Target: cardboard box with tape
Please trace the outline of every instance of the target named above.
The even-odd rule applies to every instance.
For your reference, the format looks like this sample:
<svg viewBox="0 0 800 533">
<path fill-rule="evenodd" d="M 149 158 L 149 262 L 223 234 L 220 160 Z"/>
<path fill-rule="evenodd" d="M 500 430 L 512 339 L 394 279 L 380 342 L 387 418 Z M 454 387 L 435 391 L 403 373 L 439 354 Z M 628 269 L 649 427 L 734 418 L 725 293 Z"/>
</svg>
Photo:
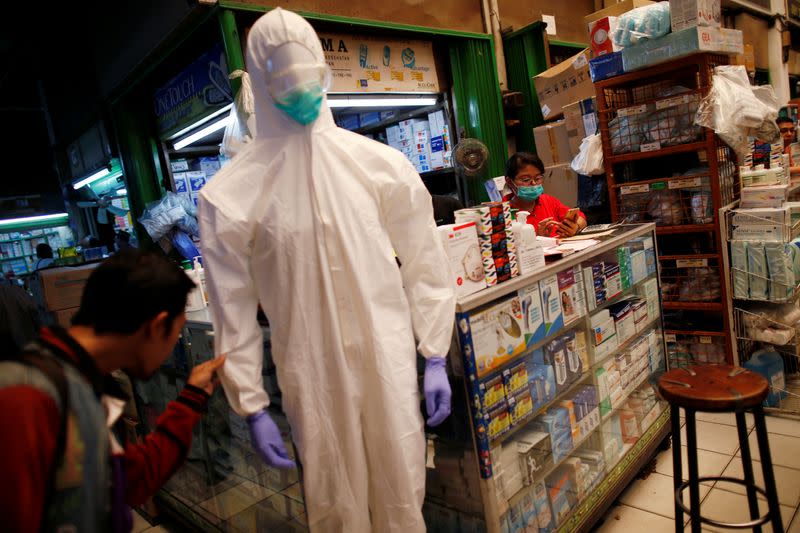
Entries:
<svg viewBox="0 0 800 533">
<path fill-rule="evenodd" d="M 590 23 L 603 18 L 612 16 L 617 17 L 636 8 L 654 3 L 653 1 L 647 0 L 626 0 L 621 2 L 607 3 L 607 7 L 584 17 L 584 23 L 588 26 Z"/>
<path fill-rule="evenodd" d="M 595 97 L 571 103 L 564 107 L 564 118 L 570 150 L 573 158 L 579 151 L 582 140 L 587 136 L 597 133 L 597 127 L 596 100 Z"/>
<path fill-rule="evenodd" d="M 548 120 L 562 115 L 564 106 L 573 102 L 592 97 L 595 93 L 589 70 L 589 63 L 590 53 L 589 49 L 585 49 L 571 58 L 537 75 L 533 79 L 539 103 L 544 119 Z"/>
<path fill-rule="evenodd" d="M 543 185 L 546 194 L 558 198 L 565 205 L 569 207 L 574 207 L 578 205 L 578 175 L 572 169 L 569 164 L 561 164 L 547 167 L 546 166 Z"/>
<path fill-rule="evenodd" d="M 93 263 L 70 267 L 62 267 L 42 270 L 38 273 L 40 280 L 44 306 L 48 310 L 54 312 L 79 307 L 84 287 L 88 278 L 99 263 Z"/>
<path fill-rule="evenodd" d="M 533 129 L 534 137 L 537 153 L 540 158 L 546 167 L 558 164 L 571 162 L 573 155 L 570 145 L 565 119 L 554 122 L 540 126 Z"/>
</svg>

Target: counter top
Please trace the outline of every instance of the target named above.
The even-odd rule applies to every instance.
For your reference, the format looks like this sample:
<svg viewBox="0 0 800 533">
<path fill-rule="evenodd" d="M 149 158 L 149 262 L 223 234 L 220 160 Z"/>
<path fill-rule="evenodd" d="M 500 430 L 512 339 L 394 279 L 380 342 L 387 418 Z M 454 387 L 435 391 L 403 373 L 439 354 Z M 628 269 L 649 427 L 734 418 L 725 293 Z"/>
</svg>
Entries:
<svg viewBox="0 0 800 533">
<path fill-rule="evenodd" d="M 596 245 L 566 256 L 561 259 L 549 263 L 543 268 L 537 272 L 520 276 L 486 289 L 481 290 L 475 293 L 458 299 L 456 308 L 457 312 L 464 312 L 468 311 L 525 287 L 546 277 L 557 273 L 596 256 L 606 250 L 619 246 L 632 239 L 652 233 L 655 229 L 655 223 L 624 225 L 614 228 L 612 234 L 596 238 L 601 242 Z"/>
</svg>

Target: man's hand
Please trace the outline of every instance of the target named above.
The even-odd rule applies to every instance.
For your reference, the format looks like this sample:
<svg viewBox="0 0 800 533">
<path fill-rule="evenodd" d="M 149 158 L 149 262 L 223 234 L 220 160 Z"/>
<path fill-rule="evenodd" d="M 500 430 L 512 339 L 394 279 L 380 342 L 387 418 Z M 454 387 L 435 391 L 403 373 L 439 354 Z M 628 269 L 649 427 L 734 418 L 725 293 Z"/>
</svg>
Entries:
<svg viewBox="0 0 800 533">
<path fill-rule="evenodd" d="M 205 362 L 193 368 L 189 377 L 187 383 L 203 390 L 210 396 L 219 382 L 216 372 L 225 363 L 225 354 L 214 359 Z"/>
<path fill-rule="evenodd" d="M 536 230 L 538 236 L 550 236 L 550 226 L 556 222 L 554 220 L 551 216 L 540 221 Z"/>
<path fill-rule="evenodd" d="M 579 223 L 566 219 L 559 223 L 556 231 L 558 236 L 564 238 L 574 236 L 578 232 L 579 228 Z"/>
</svg>

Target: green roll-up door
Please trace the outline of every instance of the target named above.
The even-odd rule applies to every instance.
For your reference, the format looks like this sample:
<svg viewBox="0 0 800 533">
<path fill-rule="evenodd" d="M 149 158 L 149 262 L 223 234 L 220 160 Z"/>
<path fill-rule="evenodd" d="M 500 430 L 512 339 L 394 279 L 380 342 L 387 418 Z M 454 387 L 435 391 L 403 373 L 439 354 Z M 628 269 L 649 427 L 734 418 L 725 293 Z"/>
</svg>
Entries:
<svg viewBox="0 0 800 533">
<path fill-rule="evenodd" d="M 532 129 L 544 122 L 533 82 L 533 76 L 547 69 L 547 52 L 544 34 L 544 25 L 540 22 L 536 22 L 503 37 L 504 49 L 509 90 L 522 93 L 524 101 L 524 107 L 519 110 L 518 115 L 520 124 L 516 138 L 518 151 L 536 152 Z"/>
<path fill-rule="evenodd" d="M 502 175 L 507 155 L 507 147 L 502 104 L 492 39 L 453 39 L 449 45 L 453 82 L 453 90 L 458 126 L 466 137 L 476 138 L 485 143 L 489 150 L 490 156 L 486 178 Z M 489 200 L 484 187 L 483 180 L 469 180 L 467 184 L 470 201 L 477 203 Z"/>
</svg>

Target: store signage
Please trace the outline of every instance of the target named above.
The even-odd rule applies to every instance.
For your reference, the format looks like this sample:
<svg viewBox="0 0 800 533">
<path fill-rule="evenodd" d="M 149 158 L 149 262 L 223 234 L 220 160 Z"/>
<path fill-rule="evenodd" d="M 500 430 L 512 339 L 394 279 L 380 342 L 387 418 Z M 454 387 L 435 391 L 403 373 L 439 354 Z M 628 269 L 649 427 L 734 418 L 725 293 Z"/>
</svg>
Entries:
<svg viewBox="0 0 800 533">
<path fill-rule="evenodd" d="M 228 77 L 228 70 L 222 45 L 218 44 L 202 55 L 185 69 L 155 91 L 153 102 L 159 132 L 162 137 L 167 137 L 172 133 L 195 122 L 199 119 L 232 102 L 232 93 Z"/>
<path fill-rule="evenodd" d="M 332 80 L 330 92 L 360 93 L 427 92 L 439 92 L 439 83 L 436 71 L 432 42 L 416 40 L 388 39 L 372 36 L 363 36 L 320 33 L 319 37 L 326 60 L 332 72 Z"/>
<path fill-rule="evenodd" d="M 698 178 L 683 178 L 674 180 L 669 182 L 668 188 L 671 189 L 694 188 L 702 186 L 702 178 L 696 177 Z"/>
</svg>

